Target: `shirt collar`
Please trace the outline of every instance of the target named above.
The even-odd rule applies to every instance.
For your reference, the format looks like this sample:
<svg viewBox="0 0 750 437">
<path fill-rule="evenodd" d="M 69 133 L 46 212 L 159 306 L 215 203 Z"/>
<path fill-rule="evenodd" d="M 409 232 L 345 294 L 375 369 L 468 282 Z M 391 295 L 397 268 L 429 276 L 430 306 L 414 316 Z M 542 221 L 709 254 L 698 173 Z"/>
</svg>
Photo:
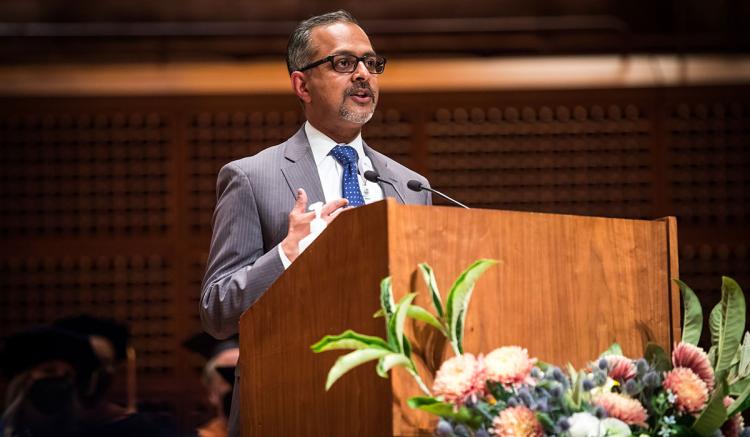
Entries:
<svg viewBox="0 0 750 437">
<path fill-rule="evenodd" d="M 304 126 L 305 132 L 312 151 L 316 166 L 320 166 L 321 162 L 328 156 L 332 148 L 339 144 L 311 125 L 310 121 L 306 121 Z M 364 156 L 363 144 L 361 135 L 361 131 L 353 141 L 347 144 L 357 151 L 361 163 Z"/>
</svg>

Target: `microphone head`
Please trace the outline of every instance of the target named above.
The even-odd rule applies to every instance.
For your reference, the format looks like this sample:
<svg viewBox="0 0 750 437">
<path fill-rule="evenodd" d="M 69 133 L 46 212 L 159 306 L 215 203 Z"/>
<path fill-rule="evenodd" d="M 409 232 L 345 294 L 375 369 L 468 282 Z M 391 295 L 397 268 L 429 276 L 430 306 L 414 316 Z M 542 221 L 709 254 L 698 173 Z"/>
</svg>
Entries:
<svg viewBox="0 0 750 437">
<path fill-rule="evenodd" d="M 365 179 L 371 182 L 377 183 L 379 180 L 379 175 L 376 171 L 370 170 L 366 170 L 363 175 Z"/>
<path fill-rule="evenodd" d="M 423 187 L 422 183 L 416 180 L 409 180 L 407 183 L 407 187 L 413 191 L 417 192 L 422 191 Z"/>
</svg>

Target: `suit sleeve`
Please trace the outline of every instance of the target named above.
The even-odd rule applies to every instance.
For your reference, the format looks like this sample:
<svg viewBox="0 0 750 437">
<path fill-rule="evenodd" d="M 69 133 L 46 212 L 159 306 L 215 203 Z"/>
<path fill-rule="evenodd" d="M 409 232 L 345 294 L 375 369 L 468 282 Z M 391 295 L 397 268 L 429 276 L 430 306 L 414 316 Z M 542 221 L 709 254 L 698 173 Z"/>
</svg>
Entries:
<svg viewBox="0 0 750 437">
<path fill-rule="evenodd" d="M 213 217 L 213 230 L 206 272 L 202 282 L 200 304 L 200 315 L 204 329 L 214 337 L 225 338 L 237 332 L 240 315 L 258 300 L 262 295 L 283 272 L 284 268 L 277 248 L 272 248 L 265 253 L 259 214 L 252 187 L 247 175 L 234 164 L 230 163 L 223 167 L 219 174 L 217 184 L 217 202 Z"/>
</svg>

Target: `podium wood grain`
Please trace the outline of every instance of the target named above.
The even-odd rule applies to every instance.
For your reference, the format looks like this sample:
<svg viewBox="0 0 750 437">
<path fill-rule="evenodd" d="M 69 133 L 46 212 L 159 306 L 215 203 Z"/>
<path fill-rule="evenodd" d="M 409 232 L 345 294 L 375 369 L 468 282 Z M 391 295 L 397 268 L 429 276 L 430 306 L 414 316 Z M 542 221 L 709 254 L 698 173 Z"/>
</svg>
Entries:
<svg viewBox="0 0 750 437">
<path fill-rule="evenodd" d="M 420 393 L 408 374 L 397 368 L 388 381 L 377 376 L 372 363 L 360 367 L 340 379 L 328 393 L 324 389 L 327 372 L 344 350 L 313 354 L 308 347 L 326 334 L 336 334 L 350 328 L 365 334 L 385 336 L 383 320 L 371 318 L 378 307 L 379 280 L 391 274 L 397 299 L 409 291 L 420 292 L 415 302 L 431 310 L 425 286 L 415 270 L 418 262 L 427 262 L 434 268 L 441 293 L 445 297 L 453 280 L 477 258 L 495 258 L 502 262 L 485 273 L 474 290 L 466 327 L 465 351 L 484 354 L 504 344 L 528 347 L 530 354 L 550 363 L 584 365 L 614 342 L 619 342 L 628 356 L 639 356 L 648 340 L 670 347 L 679 334 L 679 291 L 669 280 L 678 276 L 675 220 L 671 218 L 649 221 L 488 210 L 467 210 L 445 207 L 406 206 L 387 201 L 344 212 L 240 320 L 242 429 L 244 436 L 353 436 L 430 435 L 434 420 L 430 416 L 410 409 L 405 400 Z M 429 386 L 438 363 L 452 354 L 437 332 L 419 322 L 408 321 L 407 332 L 428 346 L 416 350 L 418 367 Z"/>
</svg>

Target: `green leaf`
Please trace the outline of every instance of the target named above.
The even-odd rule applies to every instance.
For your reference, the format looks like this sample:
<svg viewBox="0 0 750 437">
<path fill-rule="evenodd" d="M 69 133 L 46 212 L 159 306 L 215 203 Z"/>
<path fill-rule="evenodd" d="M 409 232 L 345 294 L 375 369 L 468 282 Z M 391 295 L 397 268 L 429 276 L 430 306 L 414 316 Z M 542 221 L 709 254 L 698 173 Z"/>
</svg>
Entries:
<svg viewBox="0 0 750 437">
<path fill-rule="evenodd" d="M 375 318 L 384 317 L 385 315 L 385 313 L 383 309 L 382 308 L 380 309 L 374 313 L 372 317 Z"/>
<path fill-rule="evenodd" d="M 721 304 L 717 304 L 712 310 L 709 316 L 709 325 L 711 336 L 711 342 L 712 346 L 717 346 L 721 335 L 721 331 L 723 323 L 723 317 L 722 313 Z"/>
<path fill-rule="evenodd" d="M 310 347 L 314 352 L 318 353 L 326 351 L 344 349 L 353 349 L 357 350 L 369 348 L 376 348 L 390 351 L 389 344 L 379 337 L 364 335 L 351 330 L 348 330 L 338 335 L 327 335 Z"/>
<path fill-rule="evenodd" d="M 740 347 L 740 359 L 738 369 L 738 375 L 743 378 L 750 375 L 750 332 L 745 332 L 745 333 L 742 345 Z"/>
<path fill-rule="evenodd" d="M 421 410 L 441 417 L 452 418 L 456 413 L 452 404 L 429 397 L 413 397 L 408 400 L 408 405 L 412 408 Z"/>
<path fill-rule="evenodd" d="M 392 353 L 380 358 L 380 359 L 376 367 L 377 372 L 381 377 L 388 378 L 387 372 L 393 367 L 398 366 L 408 367 L 412 366 L 412 362 L 405 356 L 401 354 L 397 353 Z"/>
<path fill-rule="evenodd" d="M 671 361 L 662 347 L 657 344 L 649 342 L 644 353 L 644 359 L 656 370 L 662 372 L 668 371 L 672 369 Z"/>
<path fill-rule="evenodd" d="M 716 355 L 717 347 L 715 346 L 711 346 L 707 354 L 709 361 L 711 364 L 712 368 L 716 368 Z"/>
<path fill-rule="evenodd" d="M 623 352 L 621 346 L 617 343 L 613 343 L 608 349 L 601 354 L 600 354 L 599 358 L 602 358 L 608 356 L 623 356 Z"/>
<path fill-rule="evenodd" d="M 406 317 L 408 313 L 408 309 L 416 295 L 416 293 L 409 293 L 401 299 L 401 300 L 396 306 L 393 315 L 389 320 L 388 333 L 389 334 L 388 343 L 393 344 L 398 348 L 398 352 L 404 352 L 404 337 L 403 330 Z"/>
<path fill-rule="evenodd" d="M 536 418 L 547 432 L 555 432 L 555 424 L 551 417 L 545 413 L 536 412 Z"/>
<path fill-rule="evenodd" d="M 715 371 L 718 377 L 728 371 L 730 366 L 739 346 L 742 336 L 745 324 L 745 300 L 741 289 L 735 281 L 728 277 L 722 277 L 722 298 L 720 302 L 722 317 L 721 333 L 717 347 L 717 363 Z"/>
<path fill-rule="evenodd" d="M 741 395 L 744 390 L 750 385 L 750 377 L 746 377 L 738 379 L 729 385 L 729 396 L 736 398 Z"/>
<path fill-rule="evenodd" d="M 392 285 L 392 280 L 390 276 L 383 278 L 380 284 L 380 301 L 381 309 L 385 315 L 386 321 L 387 325 L 389 321 L 395 310 L 395 304 L 393 296 Z"/>
<path fill-rule="evenodd" d="M 683 300 L 683 315 L 682 342 L 688 343 L 694 345 L 698 345 L 701 335 L 703 323 L 703 317 L 702 308 L 699 300 L 691 288 L 686 284 L 678 279 L 673 280 L 679 285 Z"/>
<path fill-rule="evenodd" d="M 447 298 L 446 311 L 446 318 L 449 325 L 450 340 L 454 348 L 459 354 L 463 353 L 462 341 L 463 337 L 464 322 L 475 283 L 488 268 L 498 262 L 497 260 L 481 259 L 476 261 L 465 270 L 456 280 L 452 286 Z"/>
<path fill-rule="evenodd" d="M 379 359 L 387 355 L 392 353 L 391 351 L 377 348 L 369 348 L 367 349 L 356 350 L 343 356 L 339 357 L 328 373 L 326 384 L 326 391 L 343 375 L 352 369 L 366 362 Z"/>
<path fill-rule="evenodd" d="M 432 314 L 423 308 L 417 305 L 410 305 L 408 309 L 407 315 L 412 318 L 426 323 L 434 327 L 445 334 L 444 328 L 438 319 Z"/>
<path fill-rule="evenodd" d="M 736 398 L 727 410 L 727 415 L 731 416 L 737 413 L 740 413 L 750 407 L 750 379 L 744 379 L 730 387 L 730 395 L 736 396 Z M 739 393 L 734 392 L 735 387 Z"/>
<path fill-rule="evenodd" d="M 426 263 L 420 263 L 418 266 L 422 274 L 424 280 L 429 290 L 434 308 L 440 318 L 444 317 L 444 312 L 441 298 L 434 273 L 431 267 Z"/>
<path fill-rule="evenodd" d="M 699 435 L 707 437 L 712 436 L 715 431 L 727 420 L 727 409 L 724 407 L 723 400 L 726 395 L 726 385 L 722 383 L 715 389 L 707 406 L 693 424 L 692 430 Z"/>
<path fill-rule="evenodd" d="M 455 411 L 452 404 L 430 397 L 411 397 L 407 403 L 411 408 L 418 409 L 441 417 L 448 418 L 460 423 L 467 423 L 478 426 L 476 419 L 466 407 L 462 407 Z M 479 423 L 481 423 L 481 416 L 479 419 Z"/>
</svg>

